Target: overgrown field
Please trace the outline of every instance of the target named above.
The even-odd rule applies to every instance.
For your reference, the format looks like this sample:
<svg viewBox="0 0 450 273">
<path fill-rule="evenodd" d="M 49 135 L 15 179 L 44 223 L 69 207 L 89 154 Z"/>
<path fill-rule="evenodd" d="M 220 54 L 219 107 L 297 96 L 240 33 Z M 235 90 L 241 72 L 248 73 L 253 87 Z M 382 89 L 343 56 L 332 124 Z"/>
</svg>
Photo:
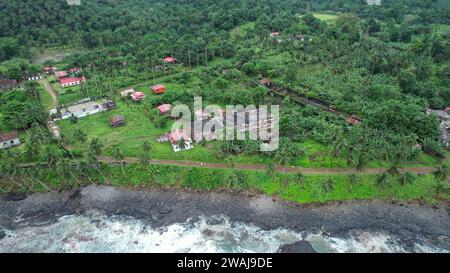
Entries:
<svg viewBox="0 0 450 273">
<path fill-rule="evenodd" d="M 191 190 L 211 190 L 226 189 L 248 191 L 256 191 L 286 200 L 301 203 L 318 203 L 349 200 L 362 200 L 375 199 L 405 201 L 414 200 L 432 204 L 445 200 L 449 200 L 449 191 L 437 192 L 437 183 L 432 175 L 412 176 L 412 180 L 403 185 L 401 176 L 388 176 L 386 181 L 380 182 L 379 176 L 371 175 L 313 175 L 270 173 L 263 171 L 240 171 L 232 169 L 210 170 L 211 169 L 170 166 L 129 164 L 122 168 L 118 166 L 101 165 L 101 173 L 93 171 L 86 172 L 87 176 L 80 177 L 81 183 L 73 178 L 62 177 L 48 171 L 42 171 L 35 178 L 45 181 L 50 188 L 57 189 L 89 184 L 93 182 L 102 185 L 108 185 L 126 187 L 137 187 L 141 188 L 162 187 L 179 188 Z M 33 191 L 44 191 L 49 190 L 35 181 L 33 185 Z M 11 187 L 17 189 L 17 185 L 9 183 Z"/>
</svg>

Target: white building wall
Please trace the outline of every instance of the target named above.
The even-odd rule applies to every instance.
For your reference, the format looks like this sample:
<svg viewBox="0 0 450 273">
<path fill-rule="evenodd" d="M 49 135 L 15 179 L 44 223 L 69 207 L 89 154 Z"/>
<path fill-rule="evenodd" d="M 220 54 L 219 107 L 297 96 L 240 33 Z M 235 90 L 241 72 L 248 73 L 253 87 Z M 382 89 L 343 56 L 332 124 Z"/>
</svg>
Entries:
<svg viewBox="0 0 450 273">
<path fill-rule="evenodd" d="M 0 149 L 4 149 L 19 145 L 20 145 L 20 141 L 19 138 L 17 138 L 12 140 L 0 142 Z"/>
</svg>

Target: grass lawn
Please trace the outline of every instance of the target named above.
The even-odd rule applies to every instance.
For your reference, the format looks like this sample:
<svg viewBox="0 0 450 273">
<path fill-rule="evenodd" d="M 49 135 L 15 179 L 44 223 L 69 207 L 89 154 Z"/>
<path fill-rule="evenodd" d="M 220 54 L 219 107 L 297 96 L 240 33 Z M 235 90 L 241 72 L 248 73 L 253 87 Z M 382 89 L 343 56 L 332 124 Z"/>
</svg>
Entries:
<svg viewBox="0 0 450 273">
<path fill-rule="evenodd" d="M 255 24 L 254 22 L 250 22 L 236 27 L 231 31 L 231 36 L 234 40 L 244 38 L 248 31 L 254 29 Z"/>
<path fill-rule="evenodd" d="M 313 16 L 318 19 L 325 22 L 330 23 L 334 23 L 338 16 L 334 14 L 324 13 L 313 13 Z"/>
<path fill-rule="evenodd" d="M 50 110 L 52 107 L 52 99 L 50 95 L 45 89 L 42 85 L 39 85 L 38 89 L 39 91 L 41 102 L 45 109 Z"/>
</svg>

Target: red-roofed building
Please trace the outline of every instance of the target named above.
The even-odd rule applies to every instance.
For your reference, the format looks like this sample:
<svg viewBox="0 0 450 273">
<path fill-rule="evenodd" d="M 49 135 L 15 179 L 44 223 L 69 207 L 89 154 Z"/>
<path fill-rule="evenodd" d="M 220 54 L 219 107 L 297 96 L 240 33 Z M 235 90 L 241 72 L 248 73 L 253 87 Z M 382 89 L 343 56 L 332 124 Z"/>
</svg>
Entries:
<svg viewBox="0 0 450 273">
<path fill-rule="evenodd" d="M 354 116 L 352 115 L 351 115 L 347 117 L 346 120 L 348 123 L 352 125 L 356 125 L 360 123 L 360 120 Z"/>
<path fill-rule="evenodd" d="M 132 93 L 131 96 L 132 100 L 136 102 L 140 102 L 144 97 L 145 99 L 145 94 L 142 92 L 134 92 L 136 93 Z"/>
<path fill-rule="evenodd" d="M 61 78 L 60 80 L 60 84 L 63 88 L 67 87 L 76 86 L 81 84 L 85 82 L 86 80 L 85 76 L 80 77 L 82 78 Z"/>
<path fill-rule="evenodd" d="M 69 72 L 74 73 L 76 73 L 80 71 L 80 69 L 78 68 L 73 68 L 69 69 Z"/>
<path fill-rule="evenodd" d="M 276 37 L 280 35 L 280 32 L 272 32 L 271 34 L 270 32 L 270 37 Z"/>
<path fill-rule="evenodd" d="M 164 93 L 166 89 L 164 85 L 160 84 L 156 85 L 155 84 L 152 88 L 153 93 L 156 94 L 162 94 Z"/>
<path fill-rule="evenodd" d="M 182 150 L 188 150 L 194 148 L 191 137 L 190 137 L 181 129 L 179 129 L 170 133 L 169 132 L 168 138 L 170 142 L 172 145 L 174 152 L 178 152 Z M 184 143 L 184 147 L 180 147 L 180 143 L 183 139 Z"/>
<path fill-rule="evenodd" d="M 20 143 L 19 136 L 17 131 L 12 131 L 12 132 L 0 134 L 0 149 L 6 149 L 15 146 L 20 145 Z"/>
<path fill-rule="evenodd" d="M 49 74 L 53 74 L 57 69 L 56 67 L 47 66 L 45 67 L 44 68 L 45 73 Z"/>
<path fill-rule="evenodd" d="M 166 63 L 175 63 L 177 60 L 174 58 L 169 56 L 165 58 L 162 60 Z"/>
<path fill-rule="evenodd" d="M 158 106 L 157 107 L 157 108 L 160 114 L 162 115 L 166 115 L 170 113 L 172 106 L 169 104 L 163 104 Z"/>
<path fill-rule="evenodd" d="M 63 78 L 67 77 L 68 75 L 66 71 L 56 71 L 55 74 L 56 77 L 60 79 Z"/>
</svg>

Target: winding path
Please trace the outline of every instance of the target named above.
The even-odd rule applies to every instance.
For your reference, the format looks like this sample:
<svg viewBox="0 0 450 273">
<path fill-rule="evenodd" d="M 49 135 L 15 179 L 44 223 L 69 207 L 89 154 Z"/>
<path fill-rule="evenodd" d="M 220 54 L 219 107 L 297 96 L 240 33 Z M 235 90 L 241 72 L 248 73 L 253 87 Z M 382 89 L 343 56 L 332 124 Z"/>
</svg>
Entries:
<svg viewBox="0 0 450 273">
<path fill-rule="evenodd" d="M 44 86 L 46 91 L 48 92 L 51 97 L 52 104 L 51 106 L 52 108 L 56 108 L 58 105 L 58 98 L 55 91 L 48 81 L 47 77 L 40 81 L 42 82 Z"/>
</svg>

